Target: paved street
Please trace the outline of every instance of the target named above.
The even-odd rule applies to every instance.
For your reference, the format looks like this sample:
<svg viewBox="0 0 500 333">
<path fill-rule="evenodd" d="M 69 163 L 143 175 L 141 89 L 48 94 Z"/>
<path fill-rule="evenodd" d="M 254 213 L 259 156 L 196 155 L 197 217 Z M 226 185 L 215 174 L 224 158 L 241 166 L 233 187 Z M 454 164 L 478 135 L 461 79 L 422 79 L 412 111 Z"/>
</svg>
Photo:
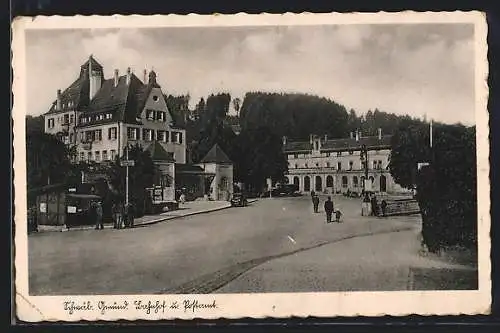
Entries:
<svg viewBox="0 0 500 333">
<path fill-rule="evenodd" d="M 313 214 L 309 196 L 296 198 L 262 199 L 244 208 L 231 208 L 216 212 L 192 216 L 133 229 L 33 234 L 29 239 L 30 294 L 68 294 L 191 293 L 225 292 L 374 290 L 392 290 L 404 288 L 408 285 L 408 265 L 403 254 L 398 258 L 399 253 L 409 253 L 415 250 L 416 231 L 420 222 L 419 217 L 395 217 L 382 219 L 371 217 L 361 217 L 359 199 L 335 198 L 336 209 L 342 209 L 344 223 L 326 225 L 323 213 Z"/>
</svg>

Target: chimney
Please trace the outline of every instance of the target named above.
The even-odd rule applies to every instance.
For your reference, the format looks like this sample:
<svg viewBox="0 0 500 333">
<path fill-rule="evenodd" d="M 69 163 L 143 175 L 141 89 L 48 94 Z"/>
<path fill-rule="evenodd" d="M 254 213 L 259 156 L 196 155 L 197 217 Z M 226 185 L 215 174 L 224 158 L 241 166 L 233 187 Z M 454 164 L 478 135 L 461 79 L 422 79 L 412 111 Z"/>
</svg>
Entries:
<svg viewBox="0 0 500 333">
<path fill-rule="evenodd" d="M 58 110 L 58 111 L 62 109 L 62 102 L 61 95 L 61 91 L 59 88 L 57 91 L 57 95 L 56 110 Z"/>
<path fill-rule="evenodd" d="M 356 140 L 358 143 L 360 136 L 360 134 L 358 130 L 356 130 Z"/>
<path fill-rule="evenodd" d="M 328 136 L 326 133 L 324 136 L 324 142 L 327 142 L 328 138 Z"/>
<path fill-rule="evenodd" d="M 283 146 L 285 146 L 287 142 L 287 137 L 285 136 L 283 136 L 282 139 Z"/>
<path fill-rule="evenodd" d="M 353 139 L 354 138 L 354 134 L 351 130 L 350 135 L 350 139 Z"/>
<path fill-rule="evenodd" d="M 130 84 L 131 76 L 131 69 L 129 66 L 127 69 L 126 82 L 127 86 L 128 85 Z"/>
<path fill-rule="evenodd" d="M 381 140 L 382 138 L 382 129 L 380 128 L 378 128 L 378 139 Z"/>
<path fill-rule="evenodd" d="M 147 84 L 147 71 L 148 70 L 144 69 L 143 74 L 143 83 L 146 84 Z"/>
<path fill-rule="evenodd" d="M 116 69 L 114 71 L 114 85 L 116 88 L 119 82 L 119 71 L 120 70 Z"/>
<path fill-rule="evenodd" d="M 310 134 L 310 144 L 313 144 L 313 134 Z"/>
</svg>

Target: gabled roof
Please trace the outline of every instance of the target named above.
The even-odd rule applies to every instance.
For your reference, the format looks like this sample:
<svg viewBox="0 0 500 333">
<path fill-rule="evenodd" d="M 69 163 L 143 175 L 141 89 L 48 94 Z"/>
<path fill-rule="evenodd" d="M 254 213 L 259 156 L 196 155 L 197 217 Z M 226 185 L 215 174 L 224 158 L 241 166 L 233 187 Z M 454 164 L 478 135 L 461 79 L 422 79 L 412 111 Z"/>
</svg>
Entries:
<svg viewBox="0 0 500 333">
<path fill-rule="evenodd" d="M 83 110 L 88 107 L 89 99 L 89 77 L 82 76 L 77 79 L 67 88 L 61 93 L 61 102 L 64 109 L 60 111 L 56 110 L 56 100 L 54 100 L 49 110 L 46 114 L 49 114 L 67 111 L 64 107 L 68 107 L 68 103 L 71 102 L 74 104 L 69 108 L 73 110 L 76 109 Z"/>
<path fill-rule="evenodd" d="M 154 141 L 147 149 L 147 150 L 150 154 L 153 161 L 160 161 L 175 162 L 175 160 L 172 152 L 167 152 L 163 147 L 158 141 Z"/>
<path fill-rule="evenodd" d="M 70 110 L 76 109 L 83 112 L 83 116 L 101 113 L 112 113 L 112 118 L 97 120 L 78 125 L 84 127 L 84 126 L 121 121 L 130 124 L 142 124 L 137 118 L 140 114 L 153 88 L 161 88 L 156 81 L 156 72 L 150 71 L 148 82 L 143 82 L 133 73 L 130 74 L 130 81 L 127 85 L 127 75 L 123 75 L 118 78 L 118 83 L 115 87 L 114 78 L 106 79 L 102 76 L 102 86 L 90 102 L 89 95 L 90 85 L 89 76 L 90 68 L 93 71 L 97 69 L 103 74 L 103 67 L 91 55 L 88 60 L 81 66 L 80 75 L 68 88 L 61 93 L 61 98 L 63 106 L 67 106 L 68 101 L 74 102 Z M 56 110 L 56 102 L 55 100 L 47 114 L 61 112 Z M 173 126 L 177 125 L 175 119 L 169 110 L 174 120 Z"/>
<path fill-rule="evenodd" d="M 220 147 L 218 144 L 215 144 L 201 161 L 201 163 L 211 163 L 224 164 L 229 163 L 231 164 L 232 162 L 222 149 Z"/>
</svg>

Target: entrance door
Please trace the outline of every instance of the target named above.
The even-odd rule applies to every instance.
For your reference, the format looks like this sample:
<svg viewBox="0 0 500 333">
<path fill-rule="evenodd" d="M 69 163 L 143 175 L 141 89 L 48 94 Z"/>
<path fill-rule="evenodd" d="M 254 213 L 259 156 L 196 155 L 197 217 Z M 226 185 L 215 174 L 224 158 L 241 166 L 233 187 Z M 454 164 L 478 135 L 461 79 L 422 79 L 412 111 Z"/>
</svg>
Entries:
<svg viewBox="0 0 500 333">
<path fill-rule="evenodd" d="M 304 179 L 304 191 L 306 192 L 310 191 L 310 178 L 309 176 L 305 176 Z"/>
<path fill-rule="evenodd" d="M 315 189 L 317 192 L 321 192 L 322 190 L 322 178 L 320 176 L 316 176 L 315 181 Z"/>
<path fill-rule="evenodd" d="M 387 190 L 387 181 L 386 176 L 382 175 L 380 177 L 380 192 L 386 192 Z"/>
<path fill-rule="evenodd" d="M 293 183 L 298 189 L 299 187 L 299 177 L 295 176 L 293 179 Z"/>
</svg>

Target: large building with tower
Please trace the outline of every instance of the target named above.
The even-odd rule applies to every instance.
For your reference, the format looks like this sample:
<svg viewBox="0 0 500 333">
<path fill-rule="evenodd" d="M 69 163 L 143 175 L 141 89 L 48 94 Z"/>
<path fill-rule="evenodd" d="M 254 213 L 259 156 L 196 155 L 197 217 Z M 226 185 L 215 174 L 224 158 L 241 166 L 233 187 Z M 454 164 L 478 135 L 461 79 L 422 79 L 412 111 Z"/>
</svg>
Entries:
<svg viewBox="0 0 500 333">
<path fill-rule="evenodd" d="M 182 173 L 186 171 L 187 158 L 186 153 L 186 131 L 177 124 L 174 116 L 168 108 L 162 89 L 158 83 L 156 71 L 144 71 L 142 78 L 137 77 L 129 67 L 122 76 L 116 68 L 112 78 L 105 79 L 103 66 L 91 55 L 80 67 L 79 76 L 64 90 L 57 90 L 57 95 L 48 112 L 44 114 L 45 132 L 56 136 L 63 142 L 72 148 L 72 162 L 87 162 L 103 164 L 113 160 L 117 157 L 124 158 L 125 147 L 138 144 L 151 153 L 153 160 L 159 169 L 158 185 L 170 188 L 169 193 L 183 184 L 175 183 L 176 174 L 182 179 Z M 232 177 L 218 177 L 217 168 L 212 171 L 203 169 L 195 173 L 200 177 L 208 177 L 213 181 L 221 179 L 230 184 L 209 184 L 208 188 L 214 188 L 213 198 L 220 198 L 218 190 L 221 186 L 232 191 Z M 191 175 L 195 171 L 189 170 Z"/>
<path fill-rule="evenodd" d="M 389 162 L 391 149 L 390 145 L 391 135 L 382 135 L 380 128 L 377 136 L 362 136 L 359 132 L 351 133 L 349 138 L 339 139 L 330 139 L 326 136 L 319 136 L 311 135 L 308 141 L 289 141 L 285 136 L 283 140 L 284 152 L 287 156 L 288 166 L 288 172 L 286 176 L 289 183 L 298 185 L 300 192 L 308 192 L 312 191 L 333 194 L 342 194 L 347 192 L 360 194 L 364 188 L 366 172 L 362 151 L 365 146 L 368 156 L 368 188 L 374 191 L 383 193 L 400 192 L 405 191 L 399 185 L 394 182 L 389 170 Z"/>
</svg>

